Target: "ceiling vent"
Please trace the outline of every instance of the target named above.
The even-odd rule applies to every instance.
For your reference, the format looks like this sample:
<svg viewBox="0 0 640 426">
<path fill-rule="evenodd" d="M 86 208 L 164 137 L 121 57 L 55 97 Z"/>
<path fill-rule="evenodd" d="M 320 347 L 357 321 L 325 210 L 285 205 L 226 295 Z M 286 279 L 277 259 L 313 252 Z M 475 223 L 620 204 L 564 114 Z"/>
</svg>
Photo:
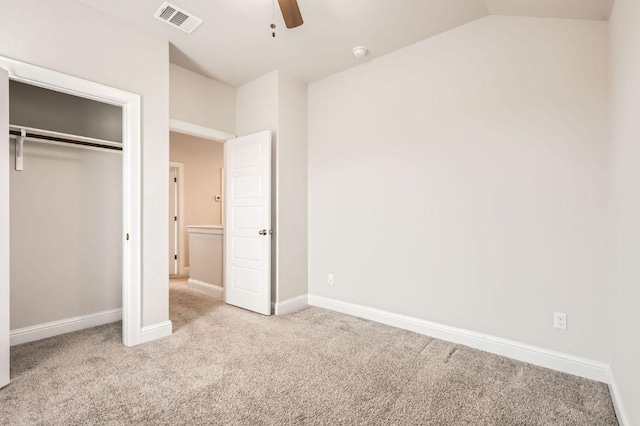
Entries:
<svg viewBox="0 0 640 426">
<path fill-rule="evenodd" d="M 154 15 L 154 17 L 171 25 L 187 33 L 191 33 L 197 29 L 201 25 L 203 21 L 187 12 L 168 2 L 162 3 L 162 5 Z"/>
</svg>

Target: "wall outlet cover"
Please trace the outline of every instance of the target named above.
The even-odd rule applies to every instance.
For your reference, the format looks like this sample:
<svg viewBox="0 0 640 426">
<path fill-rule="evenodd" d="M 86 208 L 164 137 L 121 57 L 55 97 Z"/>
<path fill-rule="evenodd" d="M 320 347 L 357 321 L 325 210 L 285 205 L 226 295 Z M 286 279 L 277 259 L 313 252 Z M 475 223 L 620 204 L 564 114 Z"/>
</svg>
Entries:
<svg viewBox="0 0 640 426">
<path fill-rule="evenodd" d="M 558 329 L 561 329 L 566 330 L 567 328 L 567 315 L 566 313 L 562 313 L 554 312 L 554 327 Z"/>
</svg>

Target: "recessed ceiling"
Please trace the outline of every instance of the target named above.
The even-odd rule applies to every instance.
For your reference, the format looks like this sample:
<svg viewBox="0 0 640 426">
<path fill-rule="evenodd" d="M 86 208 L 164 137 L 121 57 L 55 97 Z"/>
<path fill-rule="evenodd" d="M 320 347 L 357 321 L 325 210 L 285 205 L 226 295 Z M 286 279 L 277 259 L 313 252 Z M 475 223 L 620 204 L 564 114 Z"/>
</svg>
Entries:
<svg viewBox="0 0 640 426">
<path fill-rule="evenodd" d="M 171 0 L 173 4 L 203 19 L 204 23 L 192 34 L 186 34 L 163 23 L 152 16 L 164 0 L 79 0 L 84 3 L 116 18 L 135 25 L 170 42 L 170 59 L 172 63 L 233 86 L 238 86 L 275 70 L 281 71 L 306 82 L 312 82 L 445 31 L 483 17 L 489 14 L 539 16 L 585 19 L 607 19 L 613 0 L 298 0 L 305 24 L 292 30 L 286 29 L 276 1 L 275 8 L 276 38 L 271 37 L 273 10 L 273 0 Z M 356 60 L 352 52 L 353 46 L 368 46 L 369 52 L 365 58 Z"/>
</svg>

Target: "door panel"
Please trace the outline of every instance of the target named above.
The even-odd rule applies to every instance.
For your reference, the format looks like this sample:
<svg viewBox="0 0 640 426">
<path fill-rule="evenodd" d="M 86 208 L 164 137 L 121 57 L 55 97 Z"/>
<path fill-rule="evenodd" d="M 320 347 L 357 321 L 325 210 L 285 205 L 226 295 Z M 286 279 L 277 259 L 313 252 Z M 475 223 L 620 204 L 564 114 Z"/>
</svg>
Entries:
<svg viewBox="0 0 640 426">
<path fill-rule="evenodd" d="M 10 165 L 9 150 L 9 83 L 8 74 L 5 69 L 0 68 L 0 387 L 6 386 L 9 382 L 10 352 L 10 297 L 9 288 L 10 284 L 9 238 L 10 227 L 9 216 L 9 169 Z"/>
<path fill-rule="evenodd" d="M 270 255 L 271 251 L 271 132 L 266 131 L 256 134 L 229 140 L 225 144 L 225 254 L 225 297 L 227 303 L 266 315 L 271 315 Z"/>
</svg>

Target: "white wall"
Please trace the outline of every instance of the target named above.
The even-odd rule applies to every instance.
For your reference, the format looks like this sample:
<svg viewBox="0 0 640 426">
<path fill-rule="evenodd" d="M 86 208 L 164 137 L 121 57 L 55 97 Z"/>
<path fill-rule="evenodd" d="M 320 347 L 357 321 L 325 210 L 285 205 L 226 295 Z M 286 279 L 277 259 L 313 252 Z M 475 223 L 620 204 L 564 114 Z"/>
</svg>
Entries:
<svg viewBox="0 0 640 426">
<path fill-rule="evenodd" d="M 265 130 L 272 130 L 272 228 L 274 232 L 272 239 L 272 301 L 279 302 L 307 293 L 307 105 L 307 85 L 276 71 L 238 88 L 236 104 L 237 112 L 237 134 L 241 136 Z"/>
<path fill-rule="evenodd" d="M 236 91 L 236 129 L 239 136 L 246 135 L 265 130 L 277 131 L 278 126 L 279 98 L 278 94 L 279 86 L 278 82 L 279 76 L 279 72 L 275 71 L 237 88 Z"/>
<path fill-rule="evenodd" d="M 205 77 L 173 64 L 170 64 L 170 118 L 234 134 L 236 126 L 235 121 L 235 88 Z"/>
<path fill-rule="evenodd" d="M 168 320 L 168 266 L 167 262 L 168 232 L 166 224 L 166 214 L 168 202 L 167 174 L 169 146 L 169 65 L 167 42 L 144 34 L 140 30 L 111 18 L 74 0 L 60 0 L 52 3 L 34 0 L 4 2 L 0 19 L 0 55 L 8 57 L 139 94 L 142 99 L 142 300 L 143 307 L 142 322 L 145 326 Z"/>
<path fill-rule="evenodd" d="M 309 293 L 373 307 L 601 361 L 608 360 L 607 257 L 607 22 L 493 16 L 476 21 L 310 85 L 309 92 Z M 568 312 L 569 329 L 563 332 L 552 327 L 553 311 Z M 327 285 L 327 273 L 335 273 L 335 284 Z"/>
<path fill-rule="evenodd" d="M 215 201 L 215 195 L 222 195 L 222 185 L 221 170 L 224 164 L 224 145 L 218 142 L 173 132 L 170 133 L 170 161 L 184 163 L 184 211 L 181 215 L 181 223 L 183 239 L 180 243 L 185 249 L 184 267 L 190 266 L 188 236 L 186 226 L 191 225 L 222 225 L 222 202 Z"/>
<path fill-rule="evenodd" d="M 115 309 L 122 307 L 122 154 L 41 144 L 27 141 L 24 145 L 24 171 L 11 170 L 11 216 L 11 329 L 15 329 Z M 11 143 L 11 155 L 13 159 L 15 144 Z"/>
<path fill-rule="evenodd" d="M 613 246 L 613 288 L 611 330 L 612 341 L 611 362 L 612 375 L 623 407 L 627 425 L 640 425 L 640 344 L 638 337 L 640 326 L 640 312 L 638 308 L 640 297 L 640 264 L 638 257 L 640 250 L 640 164 L 640 46 L 640 3 L 634 0 L 616 0 L 610 24 L 611 32 L 611 69 L 612 85 L 611 104 L 612 138 L 612 207 L 614 231 Z"/>
<path fill-rule="evenodd" d="M 308 266 L 307 253 L 308 218 L 307 211 L 308 190 L 307 185 L 307 125 L 308 121 L 307 110 L 307 85 L 279 72 L 279 117 L 278 150 L 278 225 L 279 263 L 277 301 L 281 302 L 307 293 Z"/>
</svg>

